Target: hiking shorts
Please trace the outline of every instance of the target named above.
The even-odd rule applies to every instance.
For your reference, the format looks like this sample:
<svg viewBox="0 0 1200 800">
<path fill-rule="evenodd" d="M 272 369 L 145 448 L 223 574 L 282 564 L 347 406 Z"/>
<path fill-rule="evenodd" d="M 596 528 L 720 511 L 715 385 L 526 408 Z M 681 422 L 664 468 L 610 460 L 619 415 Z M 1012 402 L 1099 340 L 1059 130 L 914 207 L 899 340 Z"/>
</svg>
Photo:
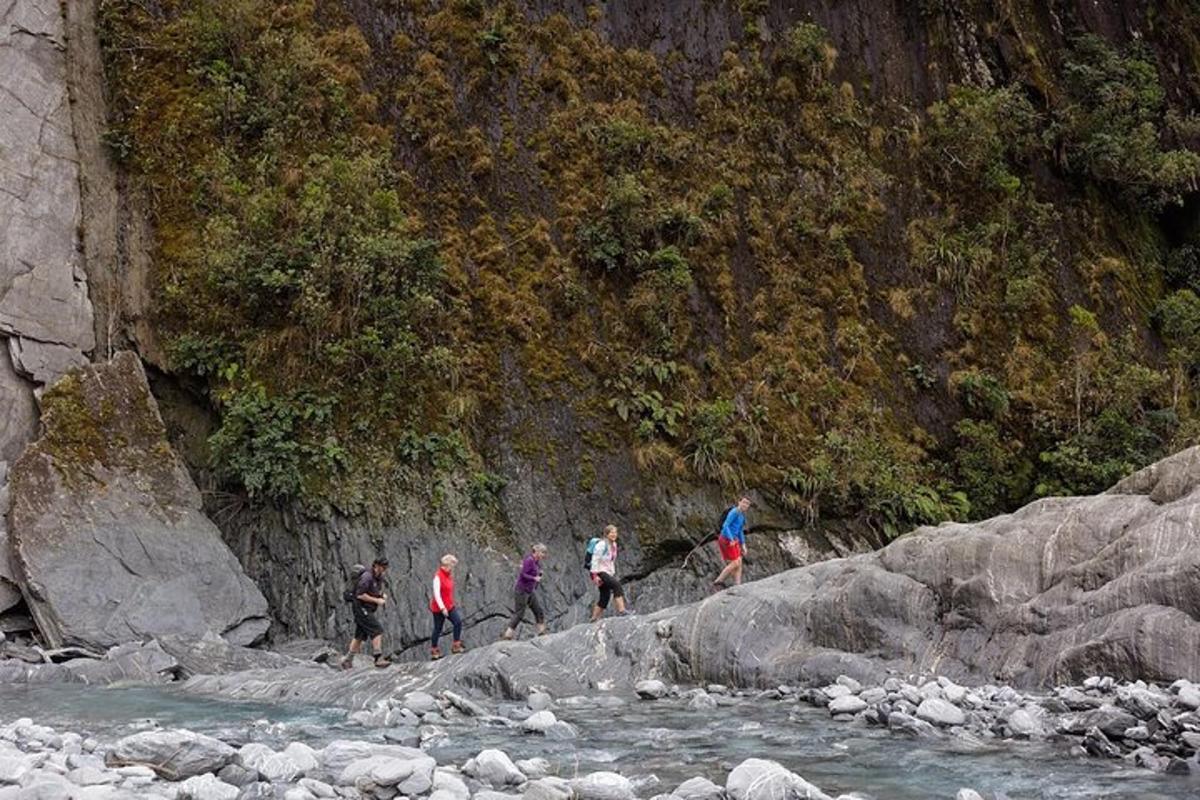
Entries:
<svg viewBox="0 0 1200 800">
<path fill-rule="evenodd" d="M 606 609 L 610 601 L 611 597 L 624 598 L 624 593 L 620 581 L 611 573 L 601 572 L 596 574 L 600 580 L 599 589 L 599 596 L 597 604 L 601 609 Z"/>
<path fill-rule="evenodd" d="M 354 609 L 355 630 L 354 638 L 360 641 L 368 641 L 383 634 L 383 629 L 374 612 L 363 609 L 360 603 L 354 602 Z"/>
<path fill-rule="evenodd" d="M 736 561 L 742 557 L 742 551 L 741 544 L 736 541 L 730 540 L 720 535 L 717 540 L 722 559 L 726 562 Z"/>
</svg>

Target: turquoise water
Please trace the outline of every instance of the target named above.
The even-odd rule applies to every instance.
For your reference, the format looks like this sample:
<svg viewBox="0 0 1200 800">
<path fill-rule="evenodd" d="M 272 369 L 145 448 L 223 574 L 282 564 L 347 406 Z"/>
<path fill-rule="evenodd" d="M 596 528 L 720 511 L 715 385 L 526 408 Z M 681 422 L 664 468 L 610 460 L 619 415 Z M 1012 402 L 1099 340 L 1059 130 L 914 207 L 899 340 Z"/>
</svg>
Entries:
<svg viewBox="0 0 1200 800">
<path fill-rule="evenodd" d="M 831 794 L 854 792 L 864 797 L 910 800 L 952 798 L 961 786 L 1022 799 L 1128 798 L 1142 800 L 1200 797 L 1200 780 L 1160 775 L 1115 762 L 1072 756 L 1065 744 L 929 741 L 902 738 L 877 729 L 832 721 L 823 710 L 769 701 L 746 700 L 711 711 L 689 711 L 680 700 L 649 703 L 630 701 L 616 707 L 558 704 L 555 714 L 579 727 L 579 739 L 555 741 L 505 728 L 451 724 L 430 752 L 442 762 L 460 763 L 487 746 L 503 749 L 516 759 L 542 755 L 565 777 L 600 769 L 615 770 L 635 780 L 643 797 L 670 790 L 681 781 L 700 774 L 722 784 L 729 770 L 746 757 L 775 759 Z M 186 694 L 169 687 L 86 687 L 70 686 L 0 686 L 0 721 L 26 716 L 61 730 L 72 730 L 108 739 L 146 728 L 149 720 L 207 733 L 235 742 L 260 741 L 277 746 L 296 739 L 318 747 L 334 738 L 382 739 L 382 731 L 347 725 L 342 712 L 310 707 L 221 701 Z"/>
</svg>

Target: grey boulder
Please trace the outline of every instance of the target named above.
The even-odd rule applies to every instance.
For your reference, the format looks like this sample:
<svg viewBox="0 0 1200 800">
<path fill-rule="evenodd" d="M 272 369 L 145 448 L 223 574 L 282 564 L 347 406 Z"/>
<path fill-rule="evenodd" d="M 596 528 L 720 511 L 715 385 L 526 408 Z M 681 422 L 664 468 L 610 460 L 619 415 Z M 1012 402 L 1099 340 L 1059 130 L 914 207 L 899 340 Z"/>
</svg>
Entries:
<svg viewBox="0 0 1200 800">
<path fill-rule="evenodd" d="M 744 761 L 731 771 L 726 782 L 726 790 L 733 800 L 830 800 L 829 796 L 807 781 L 774 761 L 752 758 Z"/>
<path fill-rule="evenodd" d="M 623 776 L 613 772 L 602 771 L 589 774 L 583 777 L 571 781 L 572 788 L 580 800 L 635 800 L 636 796 L 632 782 Z"/>
<path fill-rule="evenodd" d="M 210 772 L 215 773 L 231 762 L 236 752 L 232 747 L 212 737 L 184 730 L 142 731 L 118 740 L 108 752 L 105 762 L 110 766 L 144 765 L 151 768 L 160 776 L 168 780 L 180 781 L 190 777 Z"/>
<path fill-rule="evenodd" d="M 962 725 L 966 720 L 965 713 L 948 701 L 936 697 L 932 697 L 923 701 L 918 707 L 916 713 L 917 718 L 935 725 L 944 726 L 955 726 Z"/>
<path fill-rule="evenodd" d="M 267 603 L 201 509 L 200 495 L 186 469 L 167 441 L 166 432 L 137 355 L 125 351 L 104 364 L 91 364 L 71 372 L 47 389 L 42 398 L 43 435 L 13 465 L 10 474 L 11 508 L 9 533 L 15 562 L 30 610 L 44 638 L 53 646 L 76 644 L 100 649 L 153 636 L 175 634 L 196 638 L 211 630 L 237 645 L 259 641 L 269 626 Z"/>
</svg>

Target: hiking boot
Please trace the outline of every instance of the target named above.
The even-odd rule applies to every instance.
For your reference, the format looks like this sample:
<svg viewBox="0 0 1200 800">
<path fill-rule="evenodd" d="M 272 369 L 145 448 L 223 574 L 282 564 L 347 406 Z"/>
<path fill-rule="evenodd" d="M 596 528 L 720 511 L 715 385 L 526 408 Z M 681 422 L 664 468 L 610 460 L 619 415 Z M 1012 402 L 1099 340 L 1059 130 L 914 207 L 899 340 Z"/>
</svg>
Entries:
<svg viewBox="0 0 1200 800">
<path fill-rule="evenodd" d="M 451 652 L 453 654 L 462 654 L 467 650 L 460 640 L 452 643 Z"/>
<path fill-rule="evenodd" d="M 631 616 L 635 616 L 636 612 L 631 609 L 626 609 L 625 611 L 619 612 L 618 611 L 617 616 L 624 617 Z"/>
<path fill-rule="evenodd" d="M 391 660 L 386 656 L 380 655 L 375 658 L 374 662 L 374 666 L 378 668 L 382 668 L 387 667 L 391 665 Z"/>
<path fill-rule="evenodd" d="M 435 661 L 440 659 L 443 657 L 443 653 L 439 647 L 431 647 L 430 658 Z"/>
</svg>

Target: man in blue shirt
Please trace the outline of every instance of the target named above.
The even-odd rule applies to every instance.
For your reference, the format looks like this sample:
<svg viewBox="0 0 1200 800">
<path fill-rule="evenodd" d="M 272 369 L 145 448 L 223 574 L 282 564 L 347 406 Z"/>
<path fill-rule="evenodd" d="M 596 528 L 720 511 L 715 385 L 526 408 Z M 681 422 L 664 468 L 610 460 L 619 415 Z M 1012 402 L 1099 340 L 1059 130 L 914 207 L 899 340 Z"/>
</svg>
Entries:
<svg viewBox="0 0 1200 800">
<path fill-rule="evenodd" d="M 719 550 L 726 565 L 713 583 L 715 589 L 724 588 L 726 578 L 732 576 L 735 585 L 741 585 L 743 569 L 743 558 L 746 552 L 745 535 L 746 520 L 745 515 L 751 504 L 749 497 L 742 496 L 736 505 L 729 510 L 723 522 L 721 532 L 717 539 Z"/>
</svg>

